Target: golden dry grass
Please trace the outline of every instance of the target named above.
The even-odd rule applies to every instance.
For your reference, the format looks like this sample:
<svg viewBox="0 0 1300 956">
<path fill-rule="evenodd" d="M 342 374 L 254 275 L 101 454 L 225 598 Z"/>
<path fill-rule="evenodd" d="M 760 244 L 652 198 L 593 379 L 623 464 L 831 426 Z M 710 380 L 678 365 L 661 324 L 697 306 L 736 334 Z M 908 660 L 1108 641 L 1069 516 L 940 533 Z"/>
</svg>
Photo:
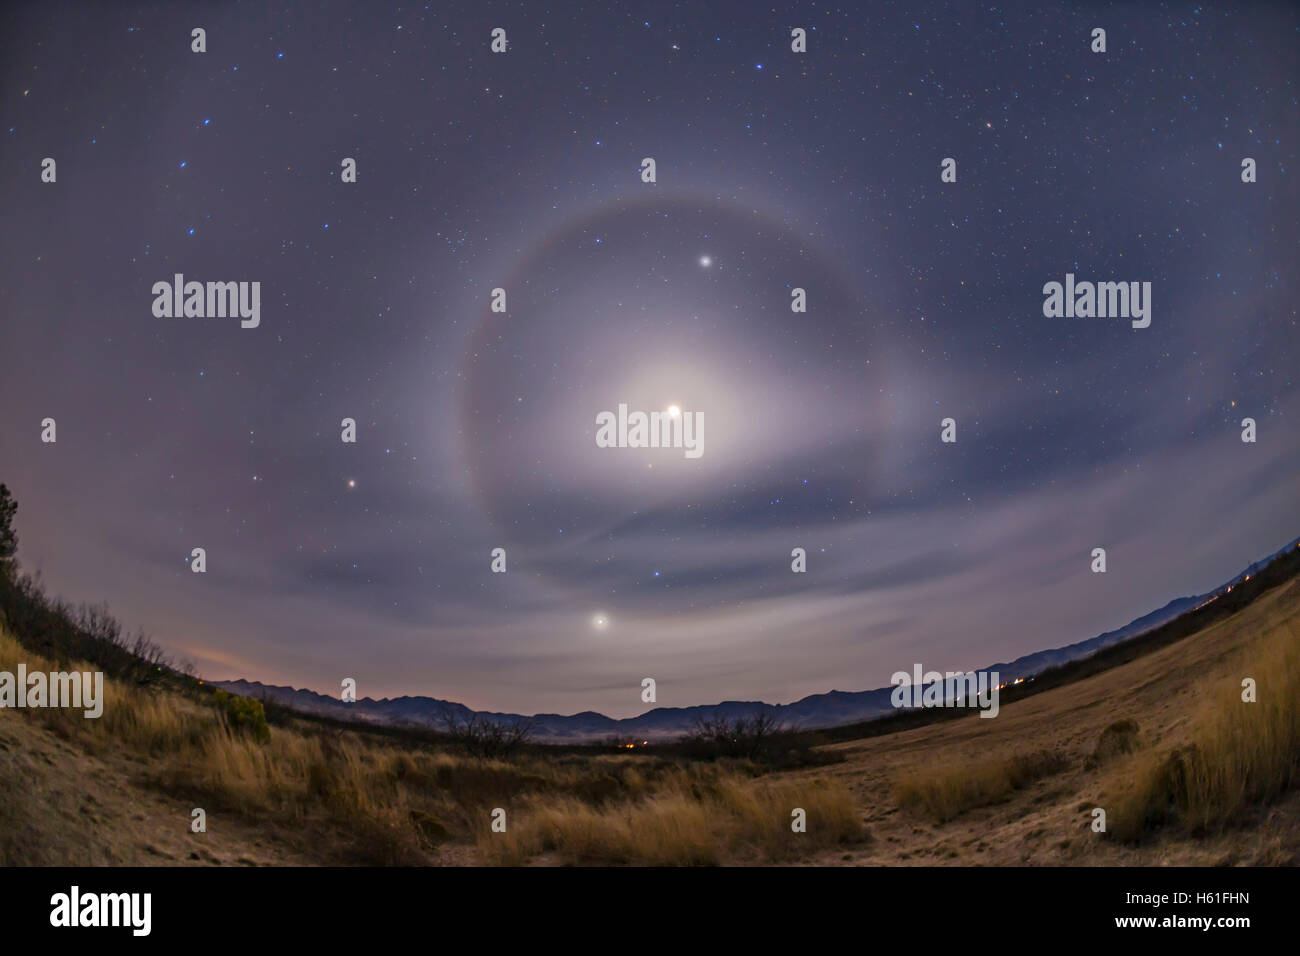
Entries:
<svg viewBox="0 0 1300 956">
<path fill-rule="evenodd" d="M 923 768 L 905 771 L 899 775 L 895 785 L 895 800 L 900 808 L 916 811 L 937 823 L 944 823 L 969 810 L 994 804 L 1009 799 L 1013 793 L 1040 779 L 1062 771 L 1069 761 L 1060 754 L 1047 751 L 1036 751 L 1027 753 L 1011 753 L 980 758 L 970 763 L 935 763 Z"/>
<path fill-rule="evenodd" d="M 1122 839 L 1137 840 L 1164 823 L 1181 823 L 1194 833 L 1217 829 L 1242 821 L 1250 809 L 1277 799 L 1300 779 L 1300 642 L 1289 624 L 1278 626 L 1247 647 L 1228 674 L 1217 681 L 1208 699 L 1195 715 L 1188 740 L 1173 749 L 1152 749 L 1139 753 L 1116 771 L 1113 785 L 1120 795 L 1110 819 L 1111 830 Z M 1255 702 L 1245 701 L 1242 681 L 1247 677 L 1255 680 Z"/>
<path fill-rule="evenodd" d="M 677 773 L 650 794 L 637 800 L 594 806 L 571 798 L 530 800 L 515 820 L 507 819 L 507 832 L 493 832 L 486 825 L 479 831 L 478 848 L 488 862 L 518 864 L 552 853 L 560 862 L 574 864 L 708 865 L 729 862 L 782 862 L 844 843 L 862 842 L 866 837 L 857 806 L 843 787 L 820 780 L 810 784 L 757 782 L 719 774 L 714 781 L 702 782 L 691 774 Z M 803 810 L 804 830 L 795 832 L 795 810 Z"/>
<path fill-rule="evenodd" d="M 1300 578 L 1293 578 L 1259 596 L 1249 605 L 1173 643 L 1077 681 L 1003 705 L 997 719 L 963 718 L 832 746 L 844 761 L 819 771 L 845 785 L 863 809 L 873 840 L 848 852 L 826 851 L 815 858 L 820 864 L 891 865 L 1283 865 L 1300 863 L 1300 790 L 1296 768 L 1296 634 L 1300 626 Z M 1065 759 L 1062 769 L 1016 788 L 1007 760 L 1044 751 Z M 1187 786 L 1170 788 L 1158 772 L 1174 752 L 1189 769 Z M 1241 679 L 1249 675 L 1258 681 L 1259 703 L 1240 703 Z M 1108 832 L 1093 832 L 1094 809 L 1106 811 Z"/>
<path fill-rule="evenodd" d="M 274 728 L 266 743 L 229 725 L 220 708 L 175 692 L 105 682 L 103 718 L 87 720 L 79 709 L 30 709 L 3 716 L 40 725 L 82 753 L 126 763 L 131 787 L 143 787 L 174 801 L 177 819 L 187 818 L 191 807 L 203 807 L 211 820 L 236 817 L 319 862 L 395 865 L 437 862 L 457 845 L 489 862 L 520 863 L 555 854 L 564 862 L 715 863 L 792 859 L 861 834 L 860 815 L 841 786 L 823 781 L 772 783 L 753 777 L 749 765 L 674 763 L 630 755 L 528 756 L 505 759 L 474 758 L 425 747 L 407 747 L 359 732 L 330 730 L 305 720 Z M 65 664 L 58 667 L 26 651 L 10 636 L 0 631 L 0 669 L 14 670 L 20 660 L 31 670 L 89 669 Z M 21 821 L 29 833 L 42 820 L 41 808 L 19 803 L 23 791 L 1 788 L 0 823 Z M 11 845 L 0 842 L 0 864 L 31 862 L 30 840 Z M 496 806 L 508 809 L 508 833 L 489 833 L 490 813 Z M 792 833 L 790 813 L 797 806 L 808 811 L 807 833 Z M 40 862 L 72 862 L 55 851 Z"/>
</svg>

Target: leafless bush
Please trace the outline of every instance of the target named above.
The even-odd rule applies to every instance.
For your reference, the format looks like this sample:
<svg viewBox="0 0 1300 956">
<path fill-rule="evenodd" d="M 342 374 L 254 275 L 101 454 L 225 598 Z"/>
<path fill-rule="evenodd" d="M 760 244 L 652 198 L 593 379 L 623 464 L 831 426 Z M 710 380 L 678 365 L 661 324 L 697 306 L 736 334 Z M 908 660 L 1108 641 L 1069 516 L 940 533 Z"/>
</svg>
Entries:
<svg viewBox="0 0 1300 956">
<path fill-rule="evenodd" d="M 751 716 L 728 717 L 711 715 L 698 718 L 694 728 L 684 740 L 688 754 L 698 757 L 726 757 L 768 762 L 788 750 L 799 746 L 791 728 L 782 723 L 771 710 L 761 710 Z"/>
<path fill-rule="evenodd" d="M 474 713 L 468 717 L 450 717 L 447 723 L 447 733 L 453 743 L 464 749 L 469 755 L 479 757 L 502 757 L 509 756 L 520 748 L 532 733 L 532 722 L 495 720 Z"/>
</svg>

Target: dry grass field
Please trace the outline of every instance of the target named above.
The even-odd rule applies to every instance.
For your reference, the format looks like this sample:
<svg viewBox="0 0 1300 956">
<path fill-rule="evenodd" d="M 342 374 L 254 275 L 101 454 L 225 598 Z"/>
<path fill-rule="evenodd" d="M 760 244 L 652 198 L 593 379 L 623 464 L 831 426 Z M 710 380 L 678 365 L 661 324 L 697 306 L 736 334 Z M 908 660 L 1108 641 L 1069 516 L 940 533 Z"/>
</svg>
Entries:
<svg viewBox="0 0 1300 956">
<path fill-rule="evenodd" d="M 177 690 L 109 682 L 103 718 L 89 721 L 78 711 L 0 709 L 0 863 L 7 865 L 581 864 L 1054 865 L 1293 865 L 1300 857 L 1300 792 L 1295 789 L 1300 727 L 1300 578 L 1291 579 L 1218 624 L 1110 670 L 1003 705 L 997 719 L 966 717 L 826 748 L 839 762 L 779 773 L 745 761 L 529 749 L 508 758 L 478 758 L 435 743 L 413 743 L 294 718 L 261 725 L 260 707 Z M 0 630 L 0 670 L 54 669 Z M 206 810 L 208 832 L 190 833 L 191 809 Z M 1257 681 L 1257 703 L 1241 702 L 1242 678 Z M 1107 833 L 1092 832 L 1093 809 L 1106 810 Z M 506 833 L 491 831 L 491 812 L 507 811 Z M 806 833 L 791 832 L 793 809 L 806 811 Z"/>
<path fill-rule="evenodd" d="M 836 746 L 847 761 L 818 771 L 850 789 L 872 837 L 868 845 L 837 855 L 817 854 L 812 861 L 820 864 L 1163 865 L 1293 865 L 1300 860 L 1300 795 L 1295 788 L 1300 758 L 1300 580 L 1292 579 L 1227 619 L 1171 645 L 1086 679 L 1005 705 L 996 719 L 963 719 Z M 1257 703 L 1243 703 L 1241 681 L 1247 676 L 1257 681 Z M 1107 834 L 1092 832 L 1093 809 L 1107 811 Z"/>
</svg>

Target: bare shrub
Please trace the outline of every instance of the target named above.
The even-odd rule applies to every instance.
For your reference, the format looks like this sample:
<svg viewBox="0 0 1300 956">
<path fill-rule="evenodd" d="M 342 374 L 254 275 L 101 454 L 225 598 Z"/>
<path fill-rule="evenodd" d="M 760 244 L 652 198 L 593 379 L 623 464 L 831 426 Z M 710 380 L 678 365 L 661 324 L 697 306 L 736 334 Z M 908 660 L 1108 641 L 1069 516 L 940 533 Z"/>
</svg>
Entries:
<svg viewBox="0 0 1300 956">
<path fill-rule="evenodd" d="M 447 734 L 453 744 L 463 749 L 471 756 L 486 758 L 496 758 L 507 757 L 514 753 L 527 741 L 532 731 L 532 721 L 511 722 L 489 719 L 473 713 L 470 717 L 451 717 L 447 723 Z"/>
</svg>

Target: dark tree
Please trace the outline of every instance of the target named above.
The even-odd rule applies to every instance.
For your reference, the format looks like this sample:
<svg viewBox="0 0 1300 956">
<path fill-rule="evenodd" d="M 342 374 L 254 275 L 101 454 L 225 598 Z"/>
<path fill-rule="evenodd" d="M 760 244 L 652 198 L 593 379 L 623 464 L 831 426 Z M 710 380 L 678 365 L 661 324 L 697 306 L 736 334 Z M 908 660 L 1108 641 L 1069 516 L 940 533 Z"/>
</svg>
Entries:
<svg viewBox="0 0 1300 956">
<path fill-rule="evenodd" d="M 12 559 L 16 551 L 17 541 L 17 535 L 13 525 L 13 518 L 17 510 L 17 504 L 5 484 L 0 484 L 0 561 L 7 565 Z"/>
</svg>

